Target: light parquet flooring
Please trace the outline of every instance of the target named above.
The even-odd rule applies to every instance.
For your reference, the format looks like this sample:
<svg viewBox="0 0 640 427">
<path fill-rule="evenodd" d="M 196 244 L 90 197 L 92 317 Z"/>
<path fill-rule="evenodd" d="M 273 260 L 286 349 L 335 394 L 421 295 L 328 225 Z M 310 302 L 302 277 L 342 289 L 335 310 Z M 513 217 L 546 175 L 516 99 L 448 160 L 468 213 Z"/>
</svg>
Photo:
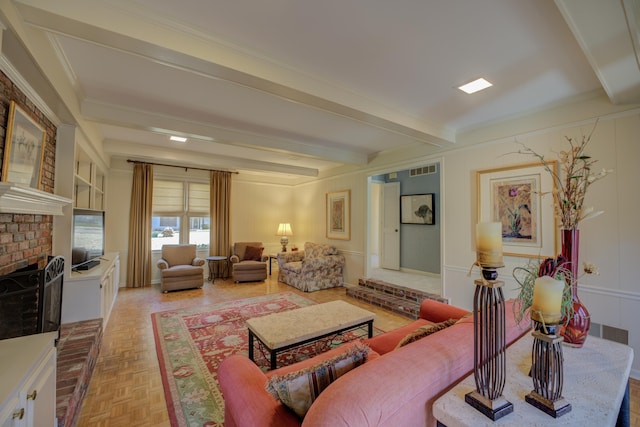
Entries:
<svg viewBox="0 0 640 427">
<path fill-rule="evenodd" d="M 170 426 L 156 352 L 150 314 L 155 312 L 201 305 L 212 304 L 231 300 L 282 292 L 295 292 L 319 303 L 342 299 L 376 313 L 375 326 L 386 331 L 410 323 L 409 319 L 353 299 L 346 296 L 344 287 L 309 293 L 303 293 L 287 285 L 277 282 L 277 272 L 263 283 L 246 283 L 236 284 L 229 280 L 216 279 L 215 284 L 205 282 L 204 289 L 174 292 L 166 294 L 161 293 L 158 287 L 131 289 L 120 289 L 109 322 L 104 331 L 102 347 L 78 421 L 79 427 Z M 640 427 L 640 381 L 631 380 L 631 392 L 632 426 Z"/>
</svg>

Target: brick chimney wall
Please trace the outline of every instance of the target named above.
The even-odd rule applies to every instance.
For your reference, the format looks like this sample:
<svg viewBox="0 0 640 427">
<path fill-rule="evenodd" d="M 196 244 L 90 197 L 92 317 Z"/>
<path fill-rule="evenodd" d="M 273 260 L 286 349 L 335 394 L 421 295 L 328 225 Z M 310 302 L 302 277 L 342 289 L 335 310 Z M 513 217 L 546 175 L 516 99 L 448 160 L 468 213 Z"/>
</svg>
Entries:
<svg viewBox="0 0 640 427">
<path fill-rule="evenodd" d="M 53 217 L 49 215 L 0 213 L 0 276 L 8 274 L 18 269 L 37 263 L 39 268 L 44 268 L 47 262 L 47 257 L 52 254 L 52 239 Z M 4 159 L 5 138 L 10 105 L 10 101 L 14 101 L 36 122 L 45 129 L 46 136 L 40 190 L 50 193 L 54 193 L 56 128 L 11 80 L 0 70 L 0 160 Z M 3 161 L 0 165 L 0 174 L 5 166 Z"/>
</svg>

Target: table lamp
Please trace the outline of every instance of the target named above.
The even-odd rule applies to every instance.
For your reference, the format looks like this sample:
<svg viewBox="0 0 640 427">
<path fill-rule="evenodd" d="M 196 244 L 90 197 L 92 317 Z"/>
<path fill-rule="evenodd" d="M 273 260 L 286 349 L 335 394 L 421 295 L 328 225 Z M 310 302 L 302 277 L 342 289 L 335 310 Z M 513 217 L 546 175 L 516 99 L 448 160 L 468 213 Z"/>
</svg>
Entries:
<svg viewBox="0 0 640 427">
<path fill-rule="evenodd" d="M 292 236 L 292 232 L 291 225 L 288 223 L 280 223 L 278 227 L 276 235 L 281 236 L 280 244 L 282 245 L 282 252 L 286 252 L 286 246 L 288 243 L 288 236 Z"/>
</svg>

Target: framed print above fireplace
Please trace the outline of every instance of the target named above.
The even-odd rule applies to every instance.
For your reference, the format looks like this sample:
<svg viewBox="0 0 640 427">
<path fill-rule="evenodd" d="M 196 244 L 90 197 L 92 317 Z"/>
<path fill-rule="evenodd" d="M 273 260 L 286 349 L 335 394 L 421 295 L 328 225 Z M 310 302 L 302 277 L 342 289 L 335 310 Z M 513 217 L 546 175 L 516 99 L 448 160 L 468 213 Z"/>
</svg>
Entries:
<svg viewBox="0 0 640 427">
<path fill-rule="evenodd" d="M 39 189 L 46 136 L 44 129 L 28 116 L 15 102 L 11 100 L 6 132 L 6 136 L 1 180 L 18 184 L 22 184 L 32 188 Z"/>
</svg>

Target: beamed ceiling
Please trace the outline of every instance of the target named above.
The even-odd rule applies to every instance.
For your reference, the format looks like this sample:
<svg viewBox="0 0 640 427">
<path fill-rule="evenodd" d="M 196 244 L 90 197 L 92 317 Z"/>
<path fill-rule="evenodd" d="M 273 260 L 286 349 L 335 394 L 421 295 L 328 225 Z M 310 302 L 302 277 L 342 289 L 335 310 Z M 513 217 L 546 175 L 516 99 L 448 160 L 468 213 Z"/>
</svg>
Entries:
<svg viewBox="0 0 640 427">
<path fill-rule="evenodd" d="M 604 93 L 612 104 L 628 105 L 640 102 L 640 73 L 638 65 L 638 0 L 451 0 L 443 1 L 325 0 L 321 1 L 113 0 L 0 0 L 0 20 L 5 26 L 2 55 L 35 88 L 59 123 L 76 124 L 82 139 L 109 164 L 114 159 L 132 159 L 238 171 L 271 180 L 301 182 L 342 166 L 364 166 L 381 153 L 421 145 L 427 154 L 458 147 L 469 133 L 516 117 Z M 455 88 L 481 76 L 493 83 L 493 87 L 469 96 Z M 184 144 L 169 141 L 170 134 L 189 138 Z M 41 89 L 36 74 L 49 84 Z"/>
</svg>

